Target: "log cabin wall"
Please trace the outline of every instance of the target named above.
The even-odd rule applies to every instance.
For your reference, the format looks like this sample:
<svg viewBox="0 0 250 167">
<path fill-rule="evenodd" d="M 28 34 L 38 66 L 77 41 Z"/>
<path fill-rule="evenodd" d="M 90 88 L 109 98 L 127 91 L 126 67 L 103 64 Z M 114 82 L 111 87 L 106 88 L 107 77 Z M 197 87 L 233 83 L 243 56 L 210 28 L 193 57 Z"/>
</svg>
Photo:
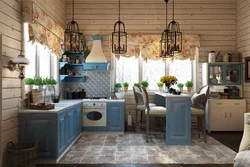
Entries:
<svg viewBox="0 0 250 167">
<path fill-rule="evenodd" d="M 250 100 L 249 102 L 250 96 L 250 83 L 248 82 L 249 83 L 244 82 L 245 80 L 245 63 L 244 61 L 245 57 L 249 57 L 250 55 L 250 10 L 249 12 L 250 5 L 250 1 L 248 0 L 238 0 L 237 3 L 237 51 L 242 53 L 243 69 L 243 94 L 244 98 L 248 99 L 247 100 L 247 112 L 250 112 Z"/>
<path fill-rule="evenodd" d="M 236 12 L 236 0 L 175 0 L 175 20 L 179 22 L 183 34 L 201 34 L 201 46 L 199 56 L 199 62 L 207 62 L 208 58 L 208 52 L 214 50 L 224 52 L 236 52 Z M 103 49 L 108 61 L 111 61 L 111 51 L 109 47 L 109 37 L 112 33 L 114 24 L 118 19 L 118 0 L 75 0 L 75 19 L 80 26 L 90 50 L 92 45 L 91 36 L 94 35 L 102 35 L 104 38 L 102 42 Z M 121 0 L 121 19 L 125 24 L 127 34 L 161 34 L 166 25 L 165 4 L 164 0 Z M 135 113 L 134 110 L 135 106 L 133 94 L 129 95 L 126 95 L 126 113 Z M 72 0 L 66 0 L 67 12 L 66 11 L 67 22 L 71 20 L 72 16 Z M 172 1 L 170 0 L 168 4 L 168 23 L 172 18 Z M 198 78 L 201 78 L 201 63 L 199 65 Z M 152 94 L 150 97 L 151 102 L 154 102 L 154 97 Z M 199 81 L 198 87 L 201 87 L 201 79 Z"/>
<path fill-rule="evenodd" d="M 0 34 L 2 34 L 2 44 L 0 44 L 0 53 L 2 60 L 2 83 L 2 91 L 0 94 L 2 98 L 1 100 L 2 108 L 0 111 L 2 118 L 2 130 L 0 134 L 1 139 L 0 142 L 0 166 L 7 166 L 6 162 L 6 145 L 10 140 L 14 143 L 18 143 L 18 108 L 20 103 L 22 88 L 21 80 L 17 78 L 19 74 L 17 71 L 12 72 L 7 68 L 3 67 L 6 66 L 9 61 L 10 60 L 18 56 L 22 48 L 22 33 L 21 10 L 21 4 L 22 0 L 0 0 Z M 34 4 L 35 3 L 53 18 L 57 22 L 63 27 L 65 26 L 65 12 L 66 4 L 64 0 L 33 0 Z"/>
</svg>

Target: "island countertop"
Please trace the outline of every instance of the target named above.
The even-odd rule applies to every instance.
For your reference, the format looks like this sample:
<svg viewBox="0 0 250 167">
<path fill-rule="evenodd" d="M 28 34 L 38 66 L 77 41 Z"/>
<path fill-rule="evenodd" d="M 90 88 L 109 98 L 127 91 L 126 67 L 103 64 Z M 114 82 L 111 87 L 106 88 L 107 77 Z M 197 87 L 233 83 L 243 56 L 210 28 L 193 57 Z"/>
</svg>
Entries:
<svg viewBox="0 0 250 167">
<path fill-rule="evenodd" d="M 82 100 L 62 100 L 58 103 L 53 103 L 55 104 L 55 108 L 54 109 L 46 110 L 39 110 L 25 109 L 21 109 L 20 108 L 19 113 L 59 113 L 69 108 L 70 107 L 74 106 L 83 102 Z"/>
<path fill-rule="evenodd" d="M 176 95 L 168 93 L 156 92 L 154 93 L 157 95 L 159 95 L 165 97 L 180 97 L 178 98 L 185 97 L 191 97 L 191 95 L 189 94 L 184 94 Z"/>
</svg>

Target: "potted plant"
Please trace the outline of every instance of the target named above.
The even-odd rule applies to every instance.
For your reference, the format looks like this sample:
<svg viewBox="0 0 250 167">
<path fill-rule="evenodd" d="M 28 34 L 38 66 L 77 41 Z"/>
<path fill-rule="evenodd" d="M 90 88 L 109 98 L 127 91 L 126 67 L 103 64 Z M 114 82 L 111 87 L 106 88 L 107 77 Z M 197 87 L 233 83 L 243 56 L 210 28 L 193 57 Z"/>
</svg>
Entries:
<svg viewBox="0 0 250 167">
<path fill-rule="evenodd" d="M 32 91 L 34 83 L 34 80 L 31 78 L 26 78 L 25 81 L 25 87 L 27 92 L 28 92 Z"/>
<path fill-rule="evenodd" d="M 158 82 L 157 85 L 160 92 L 163 92 L 163 89 L 164 83 L 160 82 Z"/>
<path fill-rule="evenodd" d="M 148 85 L 149 85 L 148 81 L 142 81 L 141 85 L 147 89 Z"/>
<path fill-rule="evenodd" d="M 35 84 L 38 88 L 38 91 L 42 91 L 43 89 L 44 82 L 43 81 L 42 77 L 34 77 L 33 81 L 34 79 L 34 86 Z"/>
<path fill-rule="evenodd" d="M 134 86 L 136 86 L 140 88 L 141 87 L 140 83 L 134 83 Z"/>
<path fill-rule="evenodd" d="M 187 91 L 190 92 L 191 92 L 191 89 L 193 85 L 193 82 L 191 81 L 186 81 L 185 86 L 187 87 Z"/>
<path fill-rule="evenodd" d="M 115 83 L 115 87 L 114 85 L 115 89 L 115 91 L 118 92 L 120 92 L 122 85 L 121 83 Z"/>
<path fill-rule="evenodd" d="M 177 86 L 178 87 L 180 92 L 184 91 L 183 90 L 184 84 L 180 83 L 178 83 Z"/>
<path fill-rule="evenodd" d="M 128 91 L 129 83 L 128 82 L 124 82 L 123 84 L 124 90 L 124 92 L 127 92 Z"/>
</svg>

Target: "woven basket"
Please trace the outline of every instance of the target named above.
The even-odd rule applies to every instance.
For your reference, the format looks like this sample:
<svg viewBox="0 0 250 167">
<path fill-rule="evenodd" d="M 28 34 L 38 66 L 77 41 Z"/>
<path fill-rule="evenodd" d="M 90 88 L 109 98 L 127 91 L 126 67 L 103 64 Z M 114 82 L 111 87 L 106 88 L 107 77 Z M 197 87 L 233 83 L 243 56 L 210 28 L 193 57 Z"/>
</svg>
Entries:
<svg viewBox="0 0 250 167">
<path fill-rule="evenodd" d="M 11 142 L 9 142 L 7 146 L 8 148 L 8 156 L 10 164 L 11 167 L 34 167 L 36 166 L 35 159 L 36 161 L 37 152 L 39 144 L 39 140 L 38 142 L 30 142 L 24 143 L 14 144 Z"/>
</svg>

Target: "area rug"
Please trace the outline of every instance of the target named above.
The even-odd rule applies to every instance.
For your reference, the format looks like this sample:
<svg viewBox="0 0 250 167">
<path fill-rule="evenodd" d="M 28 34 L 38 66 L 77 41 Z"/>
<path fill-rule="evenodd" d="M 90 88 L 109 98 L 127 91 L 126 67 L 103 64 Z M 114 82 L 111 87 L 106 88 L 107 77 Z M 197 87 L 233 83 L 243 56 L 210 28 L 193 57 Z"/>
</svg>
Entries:
<svg viewBox="0 0 250 167">
<path fill-rule="evenodd" d="M 208 135 L 206 144 L 203 139 L 193 138 L 192 145 L 188 146 L 171 146 L 165 145 L 165 140 L 162 135 L 151 135 L 148 143 L 146 143 L 145 138 L 145 134 L 130 133 L 120 134 L 106 134 L 96 133 L 86 134 L 82 133 L 80 137 L 63 157 L 59 162 L 59 164 L 232 164 L 233 160 L 237 153 L 225 146 Z"/>
</svg>

